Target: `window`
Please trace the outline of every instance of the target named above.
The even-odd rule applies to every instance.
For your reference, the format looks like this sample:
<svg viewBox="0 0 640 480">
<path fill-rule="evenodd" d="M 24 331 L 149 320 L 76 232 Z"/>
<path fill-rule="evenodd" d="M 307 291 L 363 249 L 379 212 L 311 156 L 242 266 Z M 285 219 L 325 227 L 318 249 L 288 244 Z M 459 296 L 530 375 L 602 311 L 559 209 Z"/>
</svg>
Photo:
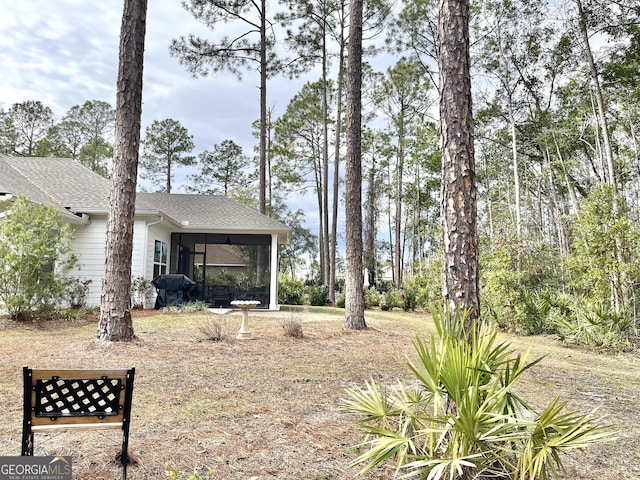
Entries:
<svg viewBox="0 0 640 480">
<path fill-rule="evenodd" d="M 155 243 L 154 253 L 153 276 L 154 278 L 162 274 L 166 274 L 167 272 L 168 243 L 156 240 Z"/>
</svg>

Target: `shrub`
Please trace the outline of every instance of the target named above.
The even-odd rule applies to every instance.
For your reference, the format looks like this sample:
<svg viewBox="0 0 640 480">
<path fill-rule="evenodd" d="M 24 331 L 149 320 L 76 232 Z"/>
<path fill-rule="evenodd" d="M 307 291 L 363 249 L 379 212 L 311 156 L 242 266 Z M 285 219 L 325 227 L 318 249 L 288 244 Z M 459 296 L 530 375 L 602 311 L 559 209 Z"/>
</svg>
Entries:
<svg viewBox="0 0 640 480">
<path fill-rule="evenodd" d="M 190 302 L 184 302 L 179 305 L 178 306 L 179 311 L 187 313 L 196 312 L 200 312 L 208 310 L 208 304 L 203 301 L 192 301 Z"/>
<path fill-rule="evenodd" d="M 345 308 L 346 298 L 346 291 L 341 291 L 336 299 L 336 307 L 341 308 Z"/>
<path fill-rule="evenodd" d="M 557 332 L 564 341 L 591 346 L 622 350 L 632 347 L 631 332 L 633 325 L 632 317 L 623 311 L 612 308 L 608 302 L 598 302 L 590 303 L 585 301 L 574 308 L 571 313 L 556 317 Z"/>
<path fill-rule="evenodd" d="M 329 289 L 328 285 L 312 285 L 306 288 L 309 296 L 309 301 L 312 306 L 322 306 L 326 305 L 328 294 Z"/>
<path fill-rule="evenodd" d="M 155 292 L 155 288 L 151 280 L 146 279 L 140 275 L 132 279 L 131 288 L 132 307 L 135 309 L 144 309 L 148 298 Z"/>
<path fill-rule="evenodd" d="M 226 338 L 226 323 L 223 319 L 219 318 L 208 318 L 205 324 L 200 327 L 199 330 L 203 335 L 205 340 L 210 341 L 221 341 Z"/>
<path fill-rule="evenodd" d="M 434 311 L 433 316 L 439 338 L 426 341 L 417 339 L 415 345 L 419 360 L 408 364 L 417 381 L 417 386 L 407 387 L 401 384 L 394 388 L 386 387 L 372 380 L 362 388 L 347 389 L 343 409 L 360 417 L 356 425 L 364 431 L 366 450 L 352 462 L 352 466 L 364 464 L 361 474 L 390 459 L 394 459 L 398 470 L 406 471 L 406 477 L 441 479 L 504 478 L 533 480 L 550 478 L 563 467 L 560 452 L 612 439 L 613 431 L 589 415 L 563 411 L 566 404 L 556 398 L 541 412 L 535 411 L 511 390 L 522 373 L 536 365 L 540 359 L 527 362 L 529 351 L 516 355 L 507 343 L 497 343 L 497 330 L 492 325 L 473 323 L 469 331 L 464 330 L 465 316 L 457 315 L 451 320 L 442 311 Z"/>
<path fill-rule="evenodd" d="M 300 339 L 304 338 L 303 331 L 303 324 L 301 319 L 293 317 L 290 318 L 281 322 L 281 324 L 285 332 L 285 336 L 293 338 Z"/>
<path fill-rule="evenodd" d="M 440 257 L 435 255 L 419 267 L 420 272 L 403 281 L 403 286 L 406 295 L 404 308 L 406 311 L 413 310 L 417 308 L 423 309 L 427 309 L 429 305 L 437 304 L 440 300 L 442 295 L 442 263 Z"/>
<path fill-rule="evenodd" d="M 516 307 L 517 323 L 524 333 L 534 335 L 552 331 L 550 316 L 552 305 L 551 296 L 548 291 L 537 291 L 530 293 L 524 289 L 520 295 L 520 300 Z"/>
<path fill-rule="evenodd" d="M 92 282 L 91 280 L 82 280 L 78 278 L 69 280 L 66 291 L 68 298 L 69 305 L 73 308 L 81 308 L 86 306 L 86 299 L 89 292 L 90 287 L 89 287 Z"/>
<path fill-rule="evenodd" d="M 303 281 L 284 276 L 280 276 L 278 283 L 278 303 L 286 305 L 302 305 L 304 300 L 305 289 Z"/>
<path fill-rule="evenodd" d="M 72 232 L 70 226 L 61 219 L 57 211 L 53 207 L 31 204 L 23 196 L 19 196 L 8 208 L 6 217 L 0 223 L 0 299 L 13 319 L 27 318 L 31 313 L 63 302 L 69 280 L 66 274 L 69 270 L 77 265 L 77 259 L 71 252 Z"/>
<path fill-rule="evenodd" d="M 376 288 L 370 287 L 364 290 L 364 296 L 365 308 L 371 308 L 380 306 L 381 296 L 380 292 Z"/>
<path fill-rule="evenodd" d="M 171 312 L 188 313 L 205 311 L 209 308 L 207 303 L 203 301 L 194 301 L 192 302 L 185 302 L 175 305 L 168 305 L 161 308 L 161 311 L 166 312 Z"/>
<path fill-rule="evenodd" d="M 382 310 L 389 311 L 395 308 L 400 308 L 404 309 L 405 304 L 404 301 L 403 292 L 397 289 L 393 288 L 389 288 L 383 295 L 380 304 Z"/>
</svg>

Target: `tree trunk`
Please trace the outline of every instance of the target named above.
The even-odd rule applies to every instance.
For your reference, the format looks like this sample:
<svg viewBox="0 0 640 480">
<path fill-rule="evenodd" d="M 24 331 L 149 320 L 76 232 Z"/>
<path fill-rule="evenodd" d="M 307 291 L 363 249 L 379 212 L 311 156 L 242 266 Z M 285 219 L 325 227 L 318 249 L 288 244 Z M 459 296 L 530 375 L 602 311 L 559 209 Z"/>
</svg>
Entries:
<svg viewBox="0 0 640 480">
<path fill-rule="evenodd" d="M 355 0 L 351 5 L 348 52 L 347 121 L 346 196 L 345 218 L 346 224 L 346 292 L 345 315 L 345 329 L 361 330 L 366 328 L 364 314 L 363 269 L 362 253 L 363 249 L 362 232 L 362 202 L 361 198 L 362 182 L 361 160 L 362 146 L 361 130 L 362 44 L 362 28 L 363 0 Z"/>
<path fill-rule="evenodd" d="M 166 193 L 170 194 L 172 188 L 171 181 L 172 169 L 171 160 L 170 157 L 167 163 L 167 174 L 166 189 Z"/>
<path fill-rule="evenodd" d="M 260 19 L 260 123 L 259 154 L 260 158 L 259 171 L 259 211 L 263 214 L 267 214 L 266 203 L 266 160 L 267 118 L 267 58 L 266 11 L 266 0 L 261 0 Z"/>
<path fill-rule="evenodd" d="M 140 121 L 141 117 L 144 49 L 147 4 L 147 0 L 125 0 L 124 5 L 120 41 L 120 55 L 117 85 L 115 139 L 114 159 L 110 193 L 110 213 L 107 223 L 105 261 L 105 271 L 102 288 L 100 316 L 97 335 L 101 341 L 130 341 L 135 337 L 131 314 L 131 268 L 138 160 L 140 140 Z"/>
<path fill-rule="evenodd" d="M 335 140 L 333 180 L 332 205 L 331 240 L 330 263 L 329 292 L 329 300 L 331 304 L 335 304 L 336 276 L 337 238 L 338 207 L 339 203 L 339 172 L 341 149 L 341 142 L 342 102 L 343 82 L 344 68 L 344 2 L 341 3 L 342 13 L 340 21 L 340 43 L 338 59 L 337 88 L 336 113 Z"/>
<path fill-rule="evenodd" d="M 376 251 L 377 223 L 378 219 L 377 212 L 377 206 L 379 190 L 379 185 L 376 184 L 377 171 L 376 158 L 377 152 L 374 152 L 368 174 L 367 187 L 368 185 L 365 203 L 365 211 L 364 222 L 366 226 L 364 230 L 364 248 L 363 257 L 364 267 L 367 273 L 367 283 L 369 287 L 376 287 L 377 280 L 376 276 L 377 272 L 377 256 Z"/>
<path fill-rule="evenodd" d="M 266 148 L 267 144 L 267 48 L 266 44 L 267 40 L 266 27 L 266 0 L 261 0 L 260 7 L 260 106 L 259 160 L 259 198 L 258 200 L 260 213 L 271 216 L 271 204 L 267 212 L 266 197 L 266 164 L 267 152 Z M 267 253 L 267 247 L 263 245 L 259 245 L 257 251 L 257 277 L 258 285 L 262 284 L 266 275 L 267 267 L 269 261 Z"/>
<path fill-rule="evenodd" d="M 469 0 L 441 0 L 439 15 L 439 50 L 438 61 L 440 76 L 440 106 L 442 165 L 442 213 L 444 237 L 443 241 L 445 261 L 444 268 L 443 296 L 449 311 L 469 310 L 469 321 L 479 317 L 480 306 L 479 301 L 476 189 L 476 180 L 474 160 L 474 146 L 469 51 Z"/>
<path fill-rule="evenodd" d="M 617 179 L 610 138 L 603 97 L 597 70 L 591 49 L 587 28 L 587 22 L 586 13 L 584 12 L 581 0 L 574 0 L 577 6 L 579 15 L 578 22 L 585 50 L 585 55 L 594 87 L 600 127 L 604 145 L 604 152 L 607 169 L 607 183 L 611 185 L 617 190 Z"/>
<path fill-rule="evenodd" d="M 404 156 L 405 131 L 404 122 L 404 111 L 399 114 L 401 120 L 398 129 L 398 160 L 396 172 L 396 188 L 395 211 L 395 224 L 394 232 L 395 250 L 394 255 L 395 259 L 394 266 L 394 286 L 397 290 L 401 287 L 403 279 L 402 276 L 404 249 L 401 238 L 402 233 L 402 220 L 403 210 L 402 212 L 403 198 Z M 403 106 L 400 110 L 404 110 Z"/>
<path fill-rule="evenodd" d="M 322 247 L 324 251 L 325 265 L 323 266 L 322 279 L 323 284 L 328 285 L 329 281 L 331 265 L 329 244 L 330 240 L 329 231 L 329 139 L 328 124 L 329 120 L 328 116 L 327 71 L 327 53 L 325 23 L 323 23 L 322 54 L 322 113 L 323 117 L 322 176 L 322 209 L 323 221 L 322 223 L 324 230 Z"/>
</svg>

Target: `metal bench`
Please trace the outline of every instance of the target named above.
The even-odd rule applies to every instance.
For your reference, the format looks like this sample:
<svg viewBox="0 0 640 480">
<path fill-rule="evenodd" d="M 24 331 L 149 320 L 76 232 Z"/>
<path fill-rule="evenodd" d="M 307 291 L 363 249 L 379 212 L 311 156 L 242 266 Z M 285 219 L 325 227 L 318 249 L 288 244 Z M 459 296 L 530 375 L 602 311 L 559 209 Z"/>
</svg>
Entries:
<svg viewBox="0 0 640 480">
<path fill-rule="evenodd" d="M 96 429 L 123 429 L 123 439 L 120 457 L 123 469 L 123 480 L 126 480 L 128 457 L 128 441 L 133 385 L 135 369 L 81 370 L 31 369 L 25 366 L 23 370 L 24 382 L 24 409 L 22 443 L 22 456 L 33 456 L 34 433 L 45 433 L 57 431 L 91 430 Z"/>
</svg>

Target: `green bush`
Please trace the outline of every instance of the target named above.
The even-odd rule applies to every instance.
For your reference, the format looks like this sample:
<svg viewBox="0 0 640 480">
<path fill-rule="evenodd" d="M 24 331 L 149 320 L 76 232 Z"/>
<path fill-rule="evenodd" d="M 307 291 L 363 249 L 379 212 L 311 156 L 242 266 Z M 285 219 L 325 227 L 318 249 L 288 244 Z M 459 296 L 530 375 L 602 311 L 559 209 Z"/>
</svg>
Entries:
<svg viewBox="0 0 640 480">
<path fill-rule="evenodd" d="M 346 298 L 346 291 L 341 291 L 336 299 L 336 307 L 341 308 L 345 308 Z"/>
<path fill-rule="evenodd" d="M 371 308 L 380 306 L 382 296 L 378 290 L 373 287 L 371 287 L 364 290 L 364 294 L 365 308 Z M 346 300 L 346 291 L 341 291 L 336 299 L 336 306 L 340 308 L 344 308 Z"/>
<path fill-rule="evenodd" d="M 165 312 L 173 312 L 188 313 L 205 311 L 209 308 L 207 303 L 203 301 L 194 301 L 190 302 L 185 302 L 175 305 L 168 305 L 160 309 Z"/>
<path fill-rule="evenodd" d="M 381 300 L 381 294 L 375 287 L 370 287 L 364 290 L 364 294 L 365 308 L 371 308 L 380 306 Z"/>
<path fill-rule="evenodd" d="M 312 285 L 307 287 L 307 292 L 309 297 L 309 301 L 312 306 L 322 306 L 326 305 L 328 294 L 329 289 L 328 285 Z"/>
<path fill-rule="evenodd" d="M 402 291 L 394 288 L 389 288 L 382 296 L 380 304 L 381 309 L 385 311 L 390 311 L 396 308 L 400 308 L 404 309 L 405 306 L 404 295 Z"/>
<path fill-rule="evenodd" d="M 302 280 L 298 280 L 285 276 L 280 276 L 278 283 L 278 303 L 286 305 L 302 305 L 304 301 L 305 289 L 304 283 Z"/>
<path fill-rule="evenodd" d="M 417 309 L 426 309 L 431 305 L 437 304 L 441 301 L 442 291 L 442 264 L 440 256 L 435 256 L 429 259 L 425 264 L 419 266 L 418 272 L 410 278 L 405 278 L 403 285 L 406 296 L 404 309 L 407 311 Z"/>
<path fill-rule="evenodd" d="M 541 480 L 553 477 L 562 469 L 561 452 L 613 439 L 613 430 L 589 415 L 563 411 L 566 404 L 555 398 L 543 411 L 536 411 L 512 391 L 523 372 L 535 366 L 540 360 L 527 361 L 529 351 L 516 355 L 507 343 L 498 343 L 496 328 L 490 324 L 473 322 L 468 332 L 464 327 L 467 319 L 461 315 L 451 319 L 441 311 L 434 311 L 433 316 L 439 339 L 432 337 L 427 341 L 417 339 L 415 345 L 419 360 L 408 364 L 417 381 L 416 387 L 401 383 L 394 387 L 380 384 L 372 380 L 362 388 L 347 388 L 344 410 L 360 417 L 356 424 L 365 433 L 364 450 L 351 465 L 364 465 L 360 473 L 366 472 L 392 458 L 399 472 L 405 472 L 405 477 L 434 480 L 449 479 L 498 478 Z"/>
<path fill-rule="evenodd" d="M 71 281 L 66 273 L 77 265 L 77 260 L 71 251 L 72 231 L 70 225 L 63 221 L 55 208 L 31 203 L 22 195 L 6 207 L 7 214 L 0 223 L 0 301 L 13 319 L 26 318 L 34 312 L 62 303 L 67 293 L 67 287 Z"/>
<path fill-rule="evenodd" d="M 584 301 L 571 310 L 565 310 L 564 315 L 555 315 L 555 323 L 558 334 L 562 340 L 566 342 L 617 350 L 624 350 L 632 347 L 632 336 L 633 322 L 630 315 L 626 312 L 614 309 L 608 302 L 597 302 L 591 303 Z"/>
</svg>

